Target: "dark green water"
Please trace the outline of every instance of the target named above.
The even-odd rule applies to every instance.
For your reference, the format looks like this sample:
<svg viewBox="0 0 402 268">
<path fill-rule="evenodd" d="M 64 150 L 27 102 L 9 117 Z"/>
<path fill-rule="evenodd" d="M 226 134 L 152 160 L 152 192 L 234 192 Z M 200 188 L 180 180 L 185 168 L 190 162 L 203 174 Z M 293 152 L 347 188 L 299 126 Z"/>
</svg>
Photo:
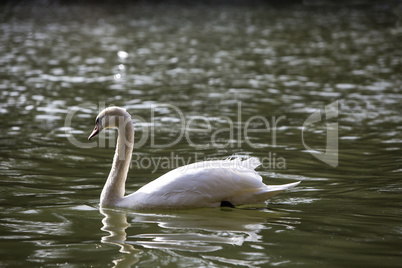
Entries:
<svg viewBox="0 0 402 268">
<path fill-rule="evenodd" d="M 50 266 L 137 267 L 300 267 L 398 267 L 402 261 L 402 156 L 402 32 L 392 8 L 385 5 L 368 8 L 310 8 L 302 6 L 283 7 L 227 5 L 93 5 L 1 5 L 0 10 L 0 267 Z M 258 170 L 267 184 L 280 184 L 302 180 L 299 186 L 274 198 L 262 209 L 198 209 L 179 211 L 139 211 L 99 210 L 99 196 L 109 171 L 114 151 L 114 133 L 110 132 L 92 142 L 87 141 L 99 110 L 112 104 L 124 107 L 133 115 L 137 143 L 126 189 L 130 193 L 169 170 L 184 163 L 226 157 L 236 154 L 259 157 L 264 163 Z"/>
</svg>

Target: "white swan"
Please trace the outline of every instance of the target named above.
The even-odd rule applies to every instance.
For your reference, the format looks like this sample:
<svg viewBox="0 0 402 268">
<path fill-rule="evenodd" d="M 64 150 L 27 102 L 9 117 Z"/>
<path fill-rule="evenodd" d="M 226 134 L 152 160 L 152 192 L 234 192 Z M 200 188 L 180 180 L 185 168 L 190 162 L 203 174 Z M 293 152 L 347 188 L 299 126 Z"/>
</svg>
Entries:
<svg viewBox="0 0 402 268">
<path fill-rule="evenodd" d="M 296 186 L 299 182 L 282 185 L 268 186 L 263 183 L 260 175 L 254 169 L 261 164 L 257 158 L 225 160 L 220 160 L 199 162 L 177 168 L 167 173 L 142 187 L 132 194 L 125 196 L 125 183 L 131 160 L 134 141 L 134 130 L 129 113 L 124 109 L 119 107 L 110 107 L 105 109 L 97 116 L 94 130 L 88 138 L 88 141 L 106 128 L 118 128 L 118 136 L 116 149 L 111 170 L 100 197 L 100 206 L 105 207 L 118 207 L 136 209 L 176 209 L 202 207 L 232 206 L 263 203 L 268 199 L 282 191 Z"/>
</svg>

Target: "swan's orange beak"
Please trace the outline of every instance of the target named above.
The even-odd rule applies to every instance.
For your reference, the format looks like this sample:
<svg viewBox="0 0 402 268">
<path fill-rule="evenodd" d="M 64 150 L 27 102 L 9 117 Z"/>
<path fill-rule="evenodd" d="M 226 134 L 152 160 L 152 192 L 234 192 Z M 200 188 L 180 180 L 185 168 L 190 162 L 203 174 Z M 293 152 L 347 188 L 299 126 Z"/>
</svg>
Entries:
<svg viewBox="0 0 402 268">
<path fill-rule="evenodd" d="M 88 140 L 90 140 L 100 132 L 100 128 L 99 123 L 96 123 L 95 127 L 93 131 L 88 138 Z"/>
</svg>

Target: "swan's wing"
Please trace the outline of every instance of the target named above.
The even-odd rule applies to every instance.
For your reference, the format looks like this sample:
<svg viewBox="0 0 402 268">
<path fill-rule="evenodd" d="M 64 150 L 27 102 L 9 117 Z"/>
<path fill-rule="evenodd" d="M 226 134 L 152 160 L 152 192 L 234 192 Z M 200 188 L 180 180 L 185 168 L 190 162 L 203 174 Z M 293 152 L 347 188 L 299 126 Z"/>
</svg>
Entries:
<svg viewBox="0 0 402 268">
<path fill-rule="evenodd" d="M 270 194 L 274 195 L 280 191 L 279 186 L 272 191 L 262 182 L 262 178 L 254 169 L 260 164 L 257 158 L 250 158 L 243 161 L 239 159 L 229 160 L 220 160 L 199 162 L 178 168 L 167 173 L 139 189 L 137 192 L 124 198 L 122 206 L 142 208 L 175 208 L 198 207 L 218 207 L 222 201 L 228 201 L 235 205 L 260 203 L 269 198 Z"/>
</svg>

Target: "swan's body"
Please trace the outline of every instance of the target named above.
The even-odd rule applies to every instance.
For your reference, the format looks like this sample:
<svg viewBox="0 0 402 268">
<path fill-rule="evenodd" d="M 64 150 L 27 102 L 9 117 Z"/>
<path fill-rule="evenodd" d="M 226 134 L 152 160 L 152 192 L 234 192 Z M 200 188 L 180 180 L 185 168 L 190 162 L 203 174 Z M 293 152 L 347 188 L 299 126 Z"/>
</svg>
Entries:
<svg viewBox="0 0 402 268">
<path fill-rule="evenodd" d="M 88 139 L 90 139 L 106 128 L 117 128 L 119 133 L 112 167 L 108 178 L 100 197 L 100 205 L 104 207 L 120 207 L 136 209 L 174 209 L 204 207 L 218 207 L 222 204 L 235 206 L 239 205 L 264 203 L 268 199 L 282 191 L 296 186 L 299 182 L 282 185 L 268 186 L 263 183 L 261 177 L 254 169 L 261 164 L 257 158 L 225 160 L 204 161 L 176 168 L 144 186 L 128 196 L 124 196 L 126 180 L 132 154 L 134 139 L 134 131 L 130 116 L 124 109 L 117 107 L 108 107 L 97 116 L 94 130 Z"/>
</svg>

